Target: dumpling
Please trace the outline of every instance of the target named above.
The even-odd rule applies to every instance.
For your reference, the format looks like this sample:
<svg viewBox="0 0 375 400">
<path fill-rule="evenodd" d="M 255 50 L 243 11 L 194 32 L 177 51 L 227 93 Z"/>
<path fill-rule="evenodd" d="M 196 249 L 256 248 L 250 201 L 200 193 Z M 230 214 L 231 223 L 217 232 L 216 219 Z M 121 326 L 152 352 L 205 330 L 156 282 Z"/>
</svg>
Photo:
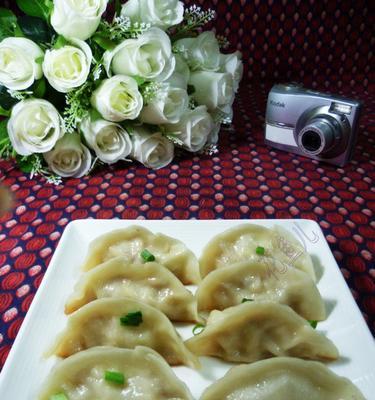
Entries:
<svg viewBox="0 0 375 400">
<path fill-rule="evenodd" d="M 306 319 L 320 321 L 326 318 L 324 303 L 315 284 L 307 274 L 293 267 L 289 267 L 273 258 L 264 257 L 238 263 L 222 268 L 213 271 L 205 277 L 199 285 L 196 295 L 198 303 L 198 310 L 204 312 L 215 310 L 221 310 L 241 303 L 244 299 L 261 300 L 266 300 L 288 305 L 300 315 Z"/>
<path fill-rule="evenodd" d="M 310 400 L 366 400 L 358 388 L 346 378 L 338 376 L 327 368 L 324 364 L 314 361 L 309 361 L 286 357 L 279 357 L 250 364 L 233 367 L 225 376 L 206 389 L 199 400 L 233 400 L 237 399 L 256 400 L 299 400 L 303 399 Z"/>
<path fill-rule="evenodd" d="M 187 347 L 194 353 L 201 356 L 214 356 L 230 362 L 250 362 L 274 356 L 293 356 L 303 358 L 319 360 L 334 360 L 338 358 L 338 350 L 330 340 L 313 329 L 308 322 L 298 315 L 288 306 L 270 302 L 248 302 L 220 311 L 211 311 L 205 330 L 198 335 L 189 339 L 185 342 Z"/>
<path fill-rule="evenodd" d="M 134 348 L 139 345 L 150 347 L 163 356 L 170 365 L 178 365 L 183 364 L 195 368 L 199 367 L 199 361 L 185 346 L 169 319 L 159 310 L 144 303 L 128 298 L 115 299 L 105 298 L 88 303 L 70 316 L 66 328 L 58 337 L 52 353 L 62 357 L 67 357 L 77 352 L 96 346 L 113 346 L 123 348 Z"/>
<path fill-rule="evenodd" d="M 137 347 L 133 350 L 102 346 L 104 347 L 95 347 L 75 354 L 58 363 L 46 379 L 38 400 L 49 400 L 55 395 L 63 395 L 70 400 L 91 400 L 95 399 L 106 400 L 135 400 L 139 399 L 146 400 L 193 400 L 185 384 L 176 377 L 171 368 L 161 356 L 153 350 L 142 346 Z"/>
<path fill-rule="evenodd" d="M 257 256 L 257 248 L 262 247 L 265 251 L 264 255 L 275 258 L 279 261 L 308 273 L 315 282 L 316 280 L 313 264 L 310 256 L 290 233 L 278 227 L 270 229 L 254 224 L 243 224 L 228 230 L 216 236 L 205 246 L 200 259 L 200 268 L 201 276 L 204 277 L 210 272 L 218 268 L 238 262 L 247 261 L 252 258 L 257 258 L 262 256 Z"/>
<path fill-rule="evenodd" d="M 113 231 L 96 238 L 90 245 L 87 257 L 83 265 L 83 270 L 87 271 L 104 262 L 116 257 L 121 256 L 125 257 L 129 263 L 141 263 L 145 262 L 141 255 L 142 251 L 147 250 L 155 257 L 155 261 L 165 266 L 181 280 L 185 284 L 195 284 L 200 281 L 199 264 L 196 257 L 181 241 L 164 235 L 159 233 L 155 234 L 145 228 L 138 226 L 132 226 L 128 228 Z"/>
<path fill-rule="evenodd" d="M 170 271 L 163 266 L 153 262 L 142 264 L 129 264 L 126 258 L 118 257 L 96 267 L 85 274 L 78 283 L 76 287 L 73 295 L 68 301 L 65 307 L 65 312 L 68 314 L 78 309 L 84 305 L 96 299 L 109 297 L 113 298 L 130 297 L 148 304 L 155 307 L 166 314 L 172 321 L 195 322 L 199 321 L 197 310 L 196 299 Z"/>
</svg>

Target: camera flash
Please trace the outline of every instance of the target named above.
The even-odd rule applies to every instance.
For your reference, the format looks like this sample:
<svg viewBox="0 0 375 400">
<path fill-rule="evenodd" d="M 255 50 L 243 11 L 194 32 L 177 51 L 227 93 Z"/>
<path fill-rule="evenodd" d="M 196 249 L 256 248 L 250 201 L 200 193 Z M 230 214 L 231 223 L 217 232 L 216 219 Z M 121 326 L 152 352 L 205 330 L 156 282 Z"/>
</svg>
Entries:
<svg viewBox="0 0 375 400">
<path fill-rule="evenodd" d="M 331 110 L 333 112 L 340 114 L 351 114 L 352 107 L 349 105 L 342 104 L 338 103 L 332 103 Z"/>
</svg>

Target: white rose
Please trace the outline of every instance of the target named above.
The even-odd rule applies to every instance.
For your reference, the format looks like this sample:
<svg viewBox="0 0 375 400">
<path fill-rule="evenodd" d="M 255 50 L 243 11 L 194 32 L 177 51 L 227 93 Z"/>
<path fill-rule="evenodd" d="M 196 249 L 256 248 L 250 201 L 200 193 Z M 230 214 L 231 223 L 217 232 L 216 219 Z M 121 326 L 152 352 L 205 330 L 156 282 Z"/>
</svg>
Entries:
<svg viewBox="0 0 375 400">
<path fill-rule="evenodd" d="M 73 177 L 78 178 L 84 176 L 89 172 L 92 160 L 91 154 L 88 148 L 82 144 L 78 133 L 73 133 L 69 134 L 65 134 L 56 144 L 52 150 L 44 154 L 44 157 L 49 167 L 53 172 L 62 177 Z"/>
<path fill-rule="evenodd" d="M 219 123 L 215 123 L 212 129 L 207 138 L 206 144 L 214 145 L 218 143 L 220 130 L 221 130 L 221 124 Z"/>
<path fill-rule="evenodd" d="M 190 70 L 188 65 L 184 60 L 181 55 L 176 54 L 178 55 L 175 55 L 176 63 L 175 69 L 172 75 L 170 76 L 166 82 L 168 82 L 171 86 L 180 88 L 186 90 L 187 90 L 188 83 L 190 78 Z"/>
<path fill-rule="evenodd" d="M 236 93 L 239 87 L 239 84 L 243 76 L 243 70 L 244 70 L 241 53 L 238 51 L 231 54 L 223 55 L 222 53 L 220 61 L 221 61 L 220 72 L 226 73 L 230 73 L 232 75 L 234 83 L 233 86 Z"/>
<path fill-rule="evenodd" d="M 185 114 L 180 121 L 176 124 L 165 125 L 166 131 L 176 135 L 177 139 L 182 141 L 185 149 L 192 152 L 196 152 L 202 149 L 206 143 L 208 137 L 214 128 L 214 121 L 204 105 L 191 110 Z"/>
<path fill-rule="evenodd" d="M 191 74 L 189 84 L 193 86 L 195 90 L 192 96 L 200 105 L 206 105 L 209 110 L 211 111 L 233 103 L 234 98 L 233 79 L 231 74 L 227 73 L 220 73 L 204 71 L 196 72 Z"/>
<path fill-rule="evenodd" d="M 0 41 L 0 84 L 12 90 L 24 90 L 28 88 L 33 84 L 35 80 L 40 79 L 43 75 L 41 64 L 36 61 L 39 58 L 43 57 L 43 51 L 39 46 L 29 39 L 18 37 L 10 37 Z"/>
<path fill-rule="evenodd" d="M 64 132 L 62 119 L 55 107 L 46 100 L 38 99 L 29 99 L 18 102 L 12 109 L 11 115 L 7 125 L 8 134 L 13 147 L 18 154 L 25 156 L 35 153 L 44 153 L 52 149 L 59 138 L 63 136 Z"/>
<path fill-rule="evenodd" d="M 232 101 L 227 104 L 223 105 L 211 112 L 211 114 L 213 117 L 215 121 L 221 121 L 222 123 L 229 124 L 232 122 L 233 118 L 233 101 Z"/>
<path fill-rule="evenodd" d="M 54 0 L 54 8 L 51 17 L 51 23 L 55 31 L 67 38 L 75 38 L 83 40 L 90 38 L 97 29 L 99 25 L 101 18 L 107 7 L 108 0 Z"/>
<path fill-rule="evenodd" d="M 215 35 L 212 31 L 207 31 L 202 33 L 196 38 L 179 39 L 175 44 L 176 48 L 181 51 L 190 68 L 195 71 L 199 70 L 208 71 L 218 71 L 220 67 L 220 50 L 218 42 Z"/>
<path fill-rule="evenodd" d="M 102 161 L 109 164 L 114 163 L 120 160 L 124 160 L 130 154 L 132 147 L 132 143 L 129 135 L 124 128 L 117 124 L 101 119 L 92 122 L 89 117 L 83 121 L 80 128 L 83 133 L 88 146 L 95 151 L 98 158 Z"/>
<path fill-rule="evenodd" d="M 138 76 L 147 80 L 152 80 L 163 81 L 169 78 L 173 72 L 175 67 L 175 59 L 173 55 L 169 36 L 164 32 L 158 28 L 151 28 L 136 39 L 129 39 L 125 40 L 114 49 L 110 51 L 105 52 L 104 57 L 104 64 L 108 75 L 111 76 L 111 71 L 115 74 L 121 74 L 131 76 Z"/>
<path fill-rule="evenodd" d="M 145 106 L 141 112 L 140 116 L 140 120 L 144 123 L 157 125 L 171 123 L 177 123 L 185 112 L 187 112 L 189 104 L 189 97 L 185 89 L 176 88 L 166 85 L 157 95 L 154 99 Z"/>
<path fill-rule="evenodd" d="M 92 53 L 90 48 L 84 41 L 76 39 L 70 39 L 71 44 L 62 47 L 58 49 L 46 50 L 45 57 L 43 63 L 43 70 L 44 74 L 51 86 L 59 92 L 66 93 L 84 84 L 86 81 L 89 74 L 92 60 Z"/>
<path fill-rule="evenodd" d="M 114 122 L 118 122 L 126 120 L 133 120 L 138 117 L 143 106 L 143 99 L 138 89 L 137 81 L 130 77 L 121 75 L 117 75 L 109 79 L 105 79 L 92 95 L 91 100 L 92 105 L 96 108 L 103 117 L 108 120 Z"/>
<path fill-rule="evenodd" d="M 176 0 L 128 0 L 122 7 L 121 15 L 130 18 L 132 22 L 142 22 L 149 23 L 153 26 L 155 26 L 165 30 L 171 26 L 179 24 L 183 20 L 184 10 L 183 2 Z"/>
<path fill-rule="evenodd" d="M 159 169 L 169 164 L 173 160 L 174 154 L 174 147 L 173 143 L 163 136 L 160 132 L 154 133 L 149 132 L 146 128 L 139 126 L 134 126 L 131 133 L 133 144 L 133 149 L 131 154 L 133 158 L 149 168 L 155 169 Z"/>
</svg>

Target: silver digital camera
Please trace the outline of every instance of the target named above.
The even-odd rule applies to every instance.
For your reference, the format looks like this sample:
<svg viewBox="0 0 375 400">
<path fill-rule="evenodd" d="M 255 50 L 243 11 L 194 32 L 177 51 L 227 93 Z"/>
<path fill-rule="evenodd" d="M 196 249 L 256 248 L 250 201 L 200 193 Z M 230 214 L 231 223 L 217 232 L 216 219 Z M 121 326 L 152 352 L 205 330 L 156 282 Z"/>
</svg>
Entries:
<svg viewBox="0 0 375 400">
<path fill-rule="evenodd" d="M 309 90 L 295 84 L 273 85 L 268 98 L 266 116 L 265 141 L 270 146 L 287 151 L 339 166 L 343 166 L 349 162 L 352 156 L 356 139 L 358 122 L 362 104 L 358 101 L 346 99 Z"/>
</svg>

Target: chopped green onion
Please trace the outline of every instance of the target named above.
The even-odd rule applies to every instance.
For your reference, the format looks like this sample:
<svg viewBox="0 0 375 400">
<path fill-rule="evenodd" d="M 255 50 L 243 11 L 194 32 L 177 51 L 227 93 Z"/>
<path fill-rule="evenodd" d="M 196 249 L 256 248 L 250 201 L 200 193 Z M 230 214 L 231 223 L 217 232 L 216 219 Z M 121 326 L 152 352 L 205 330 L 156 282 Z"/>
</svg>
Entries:
<svg viewBox="0 0 375 400">
<path fill-rule="evenodd" d="M 54 395 L 53 395 L 48 399 L 51 400 L 68 400 L 68 397 L 63 393 L 59 393 Z"/>
<path fill-rule="evenodd" d="M 150 262 L 155 261 L 155 256 L 150 252 L 146 249 L 144 249 L 141 253 L 141 257 L 145 260 L 143 261 Z"/>
<path fill-rule="evenodd" d="M 259 245 L 256 249 L 256 254 L 260 255 L 264 255 L 265 253 L 265 248 L 260 246 Z"/>
<path fill-rule="evenodd" d="M 243 298 L 241 302 L 242 303 L 251 302 L 255 301 L 253 299 L 245 298 Z"/>
<path fill-rule="evenodd" d="M 309 322 L 312 328 L 316 329 L 318 322 L 315 320 L 311 320 L 307 321 Z"/>
<path fill-rule="evenodd" d="M 192 331 L 193 335 L 196 336 L 203 332 L 205 328 L 205 325 L 199 323 L 195 325 Z"/>
<path fill-rule="evenodd" d="M 106 381 L 112 382 L 118 384 L 124 384 L 125 380 L 125 377 L 123 373 L 114 371 L 105 371 L 105 375 L 104 377 Z"/>
<path fill-rule="evenodd" d="M 120 318 L 121 325 L 132 326 L 139 326 L 143 321 L 142 313 L 141 311 L 137 311 L 135 312 L 131 312 L 127 314 L 127 315 Z"/>
</svg>

